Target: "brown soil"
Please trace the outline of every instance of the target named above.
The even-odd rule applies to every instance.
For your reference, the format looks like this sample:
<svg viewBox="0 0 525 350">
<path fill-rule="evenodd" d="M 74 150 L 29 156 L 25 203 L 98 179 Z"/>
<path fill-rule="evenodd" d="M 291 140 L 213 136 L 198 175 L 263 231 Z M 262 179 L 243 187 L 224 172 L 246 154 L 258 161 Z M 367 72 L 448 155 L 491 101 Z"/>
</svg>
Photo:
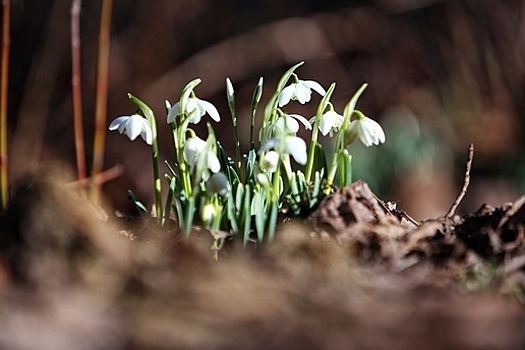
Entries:
<svg viewBox="0 0 525 350">
<path fill-rule="evenodd" d="M 31 176 L 19 184 L 7 209 L 0 217 L 0 349 L 11 349 L 521 349 L 525 348 L 524 242 L 525 198 L 496 209 L 484 204 L 478 212 L 461 217 L 454 215 L 418 223 L 392 205 L 378 200 L 365 183 L 358 182 L 331 195 L 306 222 L 289 222 L 281 224 L 274 242 L 244 250 L 225 235 L 219 239 L 225 241 L 216 261 L 211 249 L 215 237 L 208 232 L 195 230 L 188 240 L 176 233 L 148 228 L 141 223 L 123 230 L 122 224 L 104 220 L 99 210 L 69 189 L 38 176 Z"/>
</svg>

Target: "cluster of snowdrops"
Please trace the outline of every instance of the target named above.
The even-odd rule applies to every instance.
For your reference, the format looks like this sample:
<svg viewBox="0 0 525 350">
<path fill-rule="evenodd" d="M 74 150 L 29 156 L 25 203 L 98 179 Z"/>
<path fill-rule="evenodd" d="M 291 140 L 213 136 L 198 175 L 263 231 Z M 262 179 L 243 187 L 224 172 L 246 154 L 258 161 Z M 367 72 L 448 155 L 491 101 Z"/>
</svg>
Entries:
<svg viewBox="0 0 525 350">
<path fill-rule="evenodd" d="M 235 155 L 230 158 L 217 139 L 212 124 L 207 124 L 208 138 L 202 139 L 190 126 L 199 123 L 206 114 L 217 123 L 221 120 L 219 112 L 210 102 L 199 99 L 194 90 L 202 80 L 196 79 L 187 84 L 181 93 L 180 100 L 173 106 L 166 100 L 167 122 L 172 130 L 176 160 L 175 164 L 166 163 L 169 173 L 161 178 L 159 167 L 156 118 L 152 110 L 143 102 L 130 94 L 130 98 L 137 106 L 140 114 L 118 117 L 109 126 L 109 130 L 116 130 L 133 140 L 140 136 L 152 149 L 156 220 L 162 226 L 173 216 L 184 234 L 189 234 L 194 225 L 199 224 L 210 230 L 224 230 L 242 238 L 244 243 L 255 236 L 258 241 L 271 240 L 274 236 L 279 214 L 285 211 L 294 215 L 307 215 L 317 206 L 324 196 L 333 191 L 334 186 L 345 186 L 351 182 L 351 156 L 347 147 L 358 139 L 366 146 L 377 145 L 385 141 L 385 135 L 381 126 L 355 108 L 358 99 L 366 87 L 366 83 L 353 95 L 341 114 L 335 111 L 330 99 L 335 89 L 335 82 L 326 90 L 317 82 L 310 80 L 300 80 L 295 71 L 303 62 L 290 68 L 281 78 L 275 91 L 262 111 L 261 130 L 254 136 L 255 120 L 263 92 L 263 78 L 259 80 L 254 92 L 251 106 L 249 151 L 241 156 L 234 91 L 231 81 L 226 78 L 226 93 L 235 135 Z M 313 118 L 309 120 L 299 114 L 288 114 L 283 108 L 293 100 L 303 104 L 310 102 L 313 90 L 322 97 Z M 319 140 L 319 134 L 333 139 L 327 153 Z M 311 131 L 309 144 L 297 134 L 301 127 Z M 130 190 L 130 195 L 141 210 L 148 213 L 142 202 Z M 163 201 L 161 193 L 162 183 L 169 188 L 167 198 Z"/>
</svg>

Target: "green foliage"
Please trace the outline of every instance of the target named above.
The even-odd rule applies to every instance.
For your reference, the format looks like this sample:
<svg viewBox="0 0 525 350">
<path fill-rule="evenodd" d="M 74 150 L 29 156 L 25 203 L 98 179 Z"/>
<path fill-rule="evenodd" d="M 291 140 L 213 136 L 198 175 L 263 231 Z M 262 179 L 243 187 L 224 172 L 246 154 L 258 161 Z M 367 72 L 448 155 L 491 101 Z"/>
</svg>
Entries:
<svg viewBox="0 0 525 350">
<path fill-rule="evenodd" d="M 212 124 L 208 124 L 206 140 L 201 139 L 190 125 L 198 123 L 207 114 L 217 122 L 221 121 L 219 113 L 211 103 L 198 99 L 194 90 L 202 80 L 196 79 L 187 84 L 181 93 L 179 101 L 173 107 L 167 102 L 167 120 L 172 129 L 176 164 L 167 164 L 169 171 L 165 176 L 168 192 L 165 204 L 161 204 L 160 193 L 161 188 L 157 160 L 157 134 L 155 117 L 151 109 L 142 101 L 130 94 L 132 101 L 137 105 L 152 127 L 152 149 L 155 171 L 154 188 L 156 195 L 156 216 L 162 226 L 166 223 L 172 212 L 182 231 L 188 235 L 194 225 L 201 225 L 208 229 L 228 231 L 242 239 L 244 246 L 251 239 L 271 241 L 274 237 L 280 214 L 287 212 L 296 216 L 307 216 L 316 208 L 324 196 L 333 190 L 334 178 L 338 177 L 340 186 L 347 186 L 352 180 L 352 158 L 346 146 L 359 139 L 367 146 L 384 142 L 385 138 L 382 128 L 355 108 L 359 97 L 366 87 L 365 83 L 349 101 L 342 116 L 335 112 L 330 100 L 335 88 L 334 82 L 326 92 L 316 81 L 299 79 L 294 71 L 304 63 L 300 62 L 285 72 L 261 113 L 262 126 L 258 134 L 258 147 L 255 140 L 254 127 L 263 91 L 262 77 L 255 88 L 251 105 L 249 151 L 242 156 L 233 84 L 230 80 L 226 79 L 226 95 L 234 131 L 235 143 L 235 157 L 230 157 L 217 139 Z M 280 108 L 294 100 L 304 104 L 311 100 L 313 90 L 322 96 L 313 118 L 309 121 L 297 114 L 287 114 Z M 334 147 L 327 153 L 319 141 L 319 130 L 324 136 L 335 137 Z M 301 125 L 312 132 L 308 144 L 296 134 Z M 148 212 L 143 204 L 130 190 L 130 196 L 143 214 Z M 326 159 L 331 159 L 329 166 Z"/>
</svg>

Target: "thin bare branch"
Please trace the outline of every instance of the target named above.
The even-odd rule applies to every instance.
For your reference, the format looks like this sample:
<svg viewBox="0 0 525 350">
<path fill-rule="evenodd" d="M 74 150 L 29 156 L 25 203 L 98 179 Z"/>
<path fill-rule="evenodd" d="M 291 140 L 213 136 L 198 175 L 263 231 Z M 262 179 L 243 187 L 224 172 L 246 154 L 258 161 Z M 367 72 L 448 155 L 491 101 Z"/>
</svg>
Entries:
<svg viewBox="0 0 525 350">
<path fill-rule="evenodd" d="M 3 11 L 2 42 L 2 56 L 0 84 L 0 193 L 1 207 L 5 208 L 8 198 L 8 163 L 7 140 L 7 120 L 8 88 L 9 55 L 10 45 L 10 0 L 3 0 Z"/>
<path fill-rule="evenodd" d="M 95 134 L 94 139 L 92 178 L 102 171 L 103 167 L 106 128 L 107 108 L 108 80 L 110 41 L 110 30 L 112 6 L 112 0 L 103 0 L 99 37 L 98 69 L 97 76 L 96 99 Z M 96 185 L 92 189 L 92 198 L 96 201 L 99 195 L 100 187 Z"/>
<path fill-rule="evenodd" d="M 454 215 L 457 208 L 466 194 L 470 181 L 470 172 L 473 160 L 474 148 L 473 144 L 470 144 L 468 150 L 468 159 L 466 164 L 466 168 L 465 172 L 463 185 L 461 190 L 453 204 L 449 210 L 445 217 L 450 219 Z"/>
<path fill-rule="evenodd" d="M 81 180 L 86 178 L 86 164 L 83 125 L 82 108 L 81 81 L 81 50 L 80 27 L 80 13 L 82 0 L 73 0 L 71 11 L 71 41 L 72 63 L 72 98 L 74 125 L 74 133 L 76 154 L 77 172 L 78 179 Z"/>
</svg>

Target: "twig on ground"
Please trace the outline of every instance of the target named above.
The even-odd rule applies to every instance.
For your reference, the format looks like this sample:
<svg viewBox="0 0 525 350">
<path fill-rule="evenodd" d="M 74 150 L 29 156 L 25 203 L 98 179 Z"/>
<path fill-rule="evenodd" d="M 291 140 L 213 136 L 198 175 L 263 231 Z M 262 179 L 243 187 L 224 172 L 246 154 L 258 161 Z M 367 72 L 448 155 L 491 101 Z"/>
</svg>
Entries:
<svg viewBox="0 0 525 350">
<path fill-rule="evenodd" d="M 474 152 L 474 147 L 471 142 L 468 149 L 468 159 L 466 164 L 466 168 L 464 178 L 463 186 L 460 192 L 449 210 L 444 218 L 450 218 L 454 215 L 457 208 L 466 194 L 470 181 L 470 172 L 472 164 Z"/>
</svg>

